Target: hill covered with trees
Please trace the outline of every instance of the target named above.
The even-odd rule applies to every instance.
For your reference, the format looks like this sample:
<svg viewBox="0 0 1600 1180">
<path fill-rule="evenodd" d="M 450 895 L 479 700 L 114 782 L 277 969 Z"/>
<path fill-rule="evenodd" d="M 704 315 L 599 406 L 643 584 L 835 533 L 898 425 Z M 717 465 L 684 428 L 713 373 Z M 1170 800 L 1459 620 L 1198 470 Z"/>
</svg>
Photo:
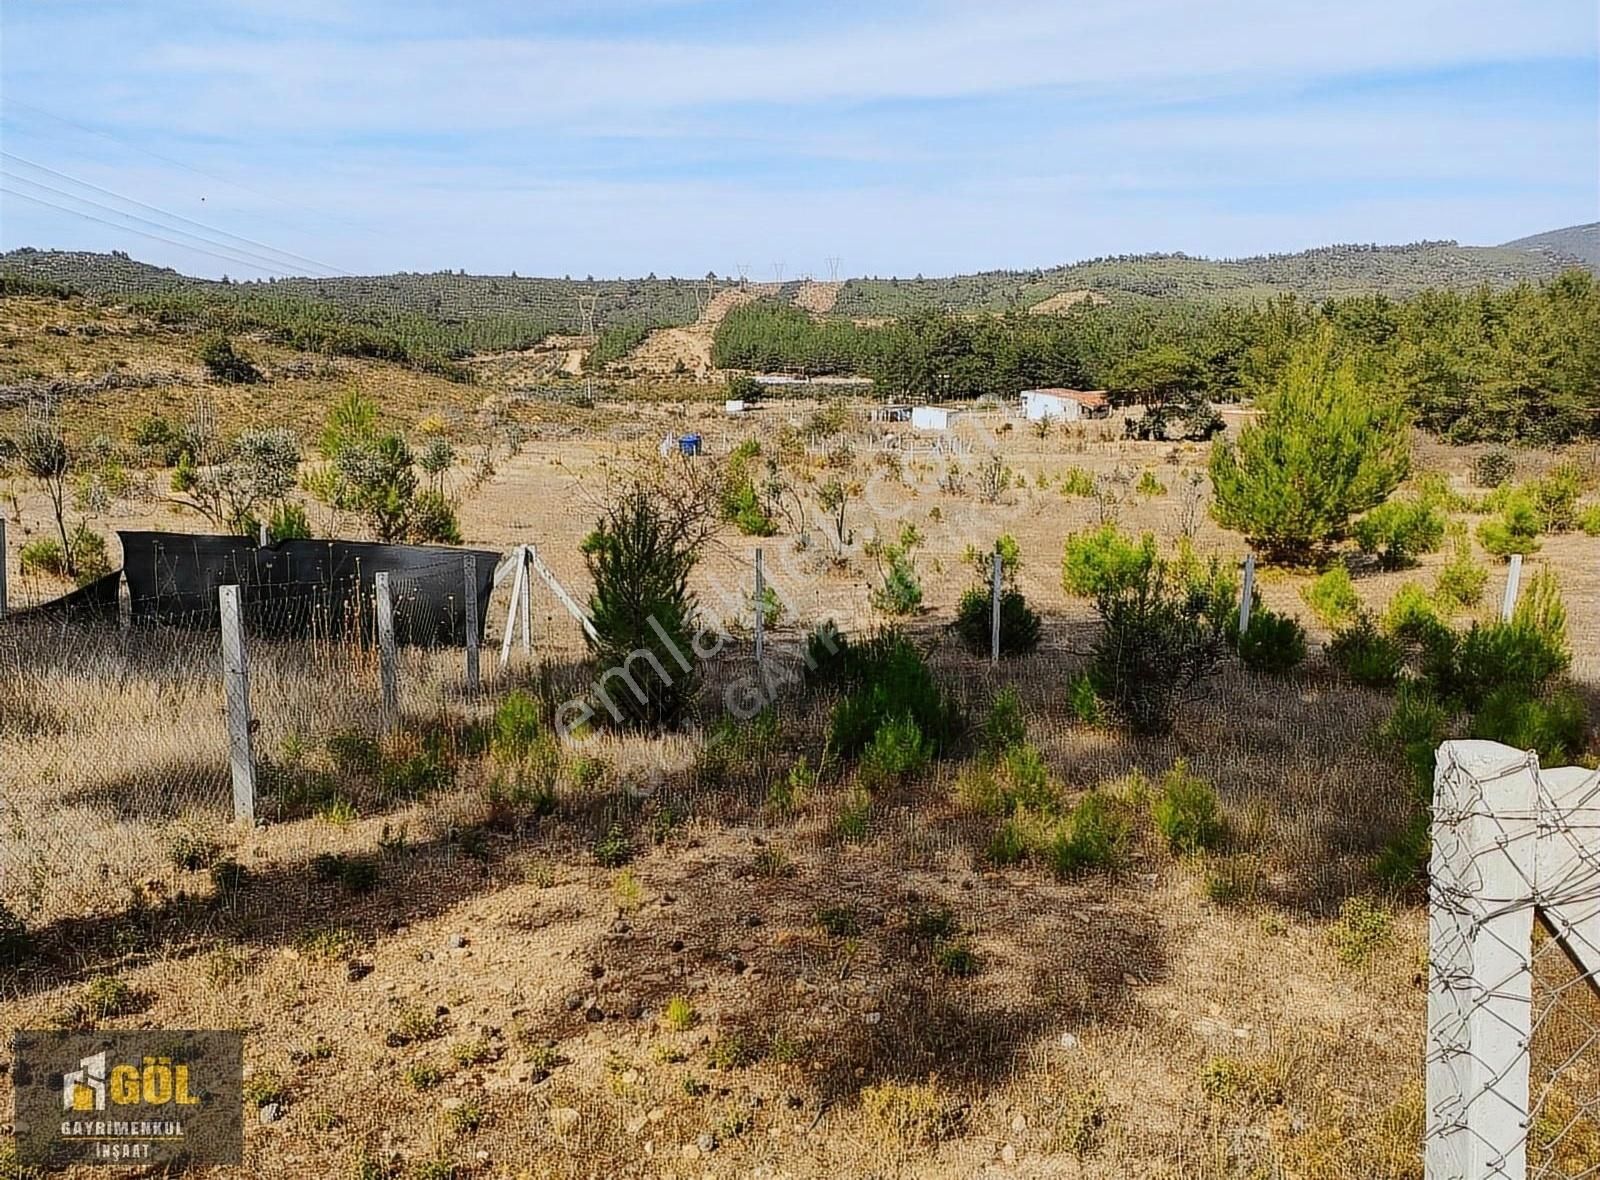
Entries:
<svg viewBox="0 0 1600 1180">
<path fill-rule="evenodd" d="M 1517 239 L 1505 244 L 1505 248 L 1536 252 L 1562 260 L 1576 261 L 1600 273 L 1600 221 L 1584 225 L 1574 226 Z"/>
</svg>

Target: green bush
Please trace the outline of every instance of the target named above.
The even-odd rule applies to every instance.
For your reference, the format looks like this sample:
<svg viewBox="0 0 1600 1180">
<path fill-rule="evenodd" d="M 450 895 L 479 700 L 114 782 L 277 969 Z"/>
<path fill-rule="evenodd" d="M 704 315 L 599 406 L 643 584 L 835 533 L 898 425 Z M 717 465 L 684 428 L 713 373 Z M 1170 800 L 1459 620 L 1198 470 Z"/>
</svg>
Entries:
<svg viewBox="0 0 1600 1180">
<path fill-rule="evenodd" d="M 436 544 L 459 545 L 462 539 L 455 510 L 448 498 L 437 489 L 425 489 L 416 493 L 410 509 L 409 534 L 411 541 L 422 544 Z"/>
<path fill-rule="evenodd" d="M 1137 541 L 1122 534 L 1114 525 L 1108 524 L 1091 531 L 1071 535 L 1067 538 L 1063 562 L 1063 586 L 1068 593 L 1080 597 L 1091 598 L 1132 585 L 1148 572 L 1157 560 L 1155 540 L 1152 534 L 1145 534 Z"/>
<path fill-rule="evenodd" d="M 697 561 L 697 548 L 687 534 L 694 522 L 671 517 L 670 510 L 645 486 L 633 486 L 609 502 L 599 523 L 583 544 L 583 554 L 594 584 L 588 609 L 597 636 L 588 644 L 604 676 L 615 669 L 631 675 L 632 681 L 613 679 L 607 696 L 612 705 L 598 715 L 620 722 L 649 727 L 675 727 L 697 694 L 699 667 L 679 664 L 693 649 L 697 605 L 687 580 Z"/>
<path fill-rule="evenodd" d="M 1401 683 L 1397 694 L 1394 709 L 1380 731 L 1382 737 L 1398 749 L 1411 771 L 1419 802 L 1425 803 L 1432 797 L 1435 755 L 1438 745 L 1447 737 L 1449 716 L 1429 683 Z"/>
<path fill-rule="evenodd" d="M 958 730 L 958 711 L 919 651 L 907 638 L 889 630 L 859 645 L 840 640 L 842 657 L 839 679 L 848 691 L 835 705 L 830 722 L 829 750 L 835 757 L 856 757 L 872 740 L 877 731 L 891 720 L 910 717 L 927 743 L 930 755 L 936 756 L 948 751 Z"/>
<path fill-rule="evenodd" d="M 1226 574 L 1214 559 L 1205 574 L 1183 570 L 1179 564 L 1153 560 L 1148 564 L 1138 564 L 1129 581 L 1112 580 L 1097 594 L 1096 607 L 1104 626 L 1094 642 L 1088 674 L 1096 697 L 1137 732 L 1159 732 L 1169 727 L 1176 704 L 1217 666 L 1236 613 Z"/>
<path fill-rule="evenodd" d="M 1380 851 L 1373 864 L 1373 875 L 1382 884 L 1392 889 L 1402 888 L 1416 881 L 1426 873 L 1431 852 L 1431 822 L 1429 812 L 1420 809 Z"/>
<path fill-rule="evenodd" d="M 985 751 L 992 757 L 996 757 L 1015 746 L 1022 744 L 1026 739 L 1026 723 L 1019 694 L 1013 686 L 1007 685 L 998 692 L 993 699 L 983 724 L 983 740 Z"/>
<path fill-rule="evenodd" d="M 1500 500 L 1499 515 L 1482 521 L 1478 527 L 1478 539 L 1486 551 L 1501 558 L 1508 558 L 1515 554 L 1528 555 L 1537 552 L 1540 547 L 1538 538 L 1543 526 L 1538 509 L 1532 497 L 1520 490 L 1514 490 Z"/>
<path fill-rule="evenodd" d="M 1577 518 L 1577 525 L 1586 535 L 1591 537 L 1600 536 L 1600 504 L 1588 504 L 1579 510 Z"/>
<path fill-rule="evenodd" d="M 1409 581 L 1398 589 L 1384 612 L 1382 625 L 1386 632 L 1400 639 L 1420 643 L 1431 633 L 1444 625 L 1432 600 L 1423 586 Z"/>
<path fill-rule="evenodd" d="M 1066 877 L 1085 871 L 1112 867 L 1121 860 L 1128 835 L 1127 822 L 1106 798 L 1091 792 L 1079 801 L 1046 850 L 1047 859 L 1057 874 Z"/>
<path fill-rule="evenodd" d="M 1164 775 L 1152 809 L 1155 825 L 1174 853 L 1189 855 L 1214 849 L 1221 843 L 1226 833 L 1226 827 L 1215 792 L 1207 781 L 1189 770 L 1186 761 L 1180 759 Z"/>
<path fill-rule="evenodd" d="M 545 732 L 542 714 L 538 704 L 528 693 L 518 689 L 509 693 L 496 707 L 491 730 L 491 748 L 497 759 L 506 763 L 518 762 L 528 756 Z"/>
<path fill-rule="evenodd" d="M 1343 626 L 1353 620 L 1360 612 L 1360 601 L 1347 568 L 1343 563 L 1338 563 L 1322 574 L 1303 590 L 1303 597 L 1319 619 L 1330 628 Z"/>
<path fill-rule="evenodd" d="M 300 504 L 290 501 L 283 501 L 275 507 L 268 521 L 268 538 L 274 543 L 292 540 L 302 540 L 311 539 L 312 531 L 308 517 L 304 509 Z"/>
<path fill-rule="evenodd" d="M 1423 672 L 1440 696 L 1472 709 L 1500 686 L 1517 686 L 1532 695 L 1569 668 L 1571 657 L 1567 641 L 1565 612 L 1554 576 L 1545 570 L 1529 580 L 1510 621 L 1476 622 L 1462 635 L 1443 630 L 1430 637 L 1424 648 Z"/>
<path fill-rule="evenodd" d="M 1360 549 L 1364 554 L 1377 555 L 1384 569 L 1400 569 L 1414 564 L 1419 555 L 1437 551 L 1445 534 L 1445 518 L 1433 505 L 1421 499 L 1409 500 L 1393 499 L 1379 505 L 1356 522 L 1353 532 Z"/>
<path fill-rule="evenodd" d="M 1542 531 L 1553 533 L 1572 531 L 1578 523 L 1577 502 L 1586 482 L 1583 472 L 1574 464 L 1564 463 L 1554 468 L 1532 485 L 1531 492 L 1540 520 Z"/>
<path fill-rule="evenodd" d="M 861 754 L 861 777 L 863 784 L 872 789 L 907 781 L 926 767 L 932 752 L 915 720 L 908 715 L 891 719 L 877 730 Z"/>
<path fill-rule="evenodd" d="M 1033 651 L 1038 645 L 1042 623 L 1020 590 L 1003 588 L 1000 606 L 1000 652 L 1002 656 L 1015 656 Z M 978 586 L 965 591 L 959 601 L 954 627 L 964 644 L 975 653 L 988 655 L 992 646 L 992 593 Z"/>
<path fill-rule="evenodd" d="M 54 539 L 40 537 L 23 543 L 19 550 L 19 565 L 23 575 L 40 574 L 61 577 L 66 576 L 66 562 L 61 543 Z"/>
<path fill-rule="evenodd" d="M 1509 452 L 1502 448 L 1495 448 L 1477 457 L 1474 461 L 1472 471 L 1473 482 L 1477 487 L 1493 489 L 1501 487 L 1515 475 L 1515 461 Z"/>
<path fill-rule="evenodd" d="M 235 348 L 231 340 L 226 335 L 219 334 L 208 337 L 202 344 L 197 355 L 213 379 L 232 384 L 251 384 L 261 380 L 262 374 L 249 357 Z"/>
<path fill-rule="evenodd" d="M 1464 525 L 1452 525 L 1452 556 L 1439 570 L 1435 586 L 1435 600 L 1447 611 L 1463 610 L 1476 605 L 1481 599 L 1488 577 L 1488 572 L 1474 557 L 1469 536 Z"/>
<path fill-rule="evenodd" d="M 1306 654 L 1306 634 L 1297 619 L 1263 608 L 1252 611 L 1247 632 L 1238 637 L 1237 648 L 1242 662 L 1252 669 L 1279 674 L 1289 671 L 1303 662 Z"/>
<path fill-rule="evenodd" d="M 88 528 L 87 524 L 80 523 L 70 535 L 76 584 L 82 586 L 105 576 L 111 572 L 106 540 L 102 535 Z M 59 541 L 48 538 L 37 538 L 23 544 L 19 551 L 19 565 L 24 574 L 43 574 L 63 578 L 68 577 L 68 566 Z"/>
<path fill-rule="evenodd" d="M 907 525 L 897 543 L 883 545 L 878 552 L 881 560 L 882 581 L 870 594 L 872 605 L 878 610 L 893 617 L 903 617 L 917 613 L 922 608 L 923 590 L 914 566 L 914 550 L 920 540 L 914 527 Z"/>
<path fill-rule="evenodd" d="M 1579 694 L 1567 686 L 1542 695 L 1531 695 L 1526 685 L 1504 684 L 1490 692 L 1482 701 L 1473 717 L 1470 728 L 1470 737 L 1499 742 L 1517 749 L 1537 751 L 1544 765 L 1563 765 L 1572 761 L 1584 749 L 1589 726 L 1586 706 Z"/>
<path fill-rule="evenodd" d="M 1329 661 L 1354 683 L 1370 687 L 1390 687 L 1396 682 L 1403 667 L 1405 652 L 1397 641 L 1379 630 L 1370 615 L 1362 614 L 1352 625 L 1336 633 L 1326 648 Z"/>
</svg>

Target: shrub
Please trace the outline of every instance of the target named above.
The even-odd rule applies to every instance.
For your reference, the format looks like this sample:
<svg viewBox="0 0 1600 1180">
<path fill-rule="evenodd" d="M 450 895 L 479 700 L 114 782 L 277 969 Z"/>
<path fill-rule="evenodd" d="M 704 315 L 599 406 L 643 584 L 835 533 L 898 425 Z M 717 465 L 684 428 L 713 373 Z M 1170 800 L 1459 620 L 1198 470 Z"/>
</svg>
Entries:
<svg viewBox="0 0 1600 1180">
<path fill-rule="evenodd" d="M 19 564 L 23 573 L 42 574 L 63 578 L 72 577 L 79 586 L 86 585 L 111 572 L 106 539 L 81 522 L 71 534 L 72 561 L 69 565 L 59 541 L 47 538 L 37 538 L 22 544 L 19 553 Z"/>
<path fill-rule="evenodd" d="M 1403 683 L 1398 691 L 1393 712 L 1380 731 L 1381 736 L 1398 748 L 1412 773 L 1419 801 L 1426 802 L 1432 796 L 1435 751 L 1446 735 L 1449 716 L 1428 683 Z"/>
<path fill-rule="evenodd" d="M 917 613 L 922 608 L 923 592 L 914 564 L 914 550 L 919 540 L 913 527 L 907 525 L 898 543 L 881 546 L 880 552 L 882 581 L 871 593 L 871 603 L 877 610 L 892 616 L 901 617 Z"/>
<path fill-rule="evenodd" d="M 1579 512 L 1577 518 L 1577 525 L 1586 535 L 1591 537 L 1600 536 L 1600 504 L 1590 504 L 1583 507 Z"/>
<path fill-rule="evenodd" d="M 1505 559 L 1515 554 L 1530 555 L 1540 548 L 1538 537 L 1542 529 L 1542 521 L 1533 499 L 1524 492 L 1517 490 L 1502 499 L 1499 515 L 1482 521 L 1478 527 L 1478 539 L 1487 552 Z"/>
<path fill-rule="evenodd" d="M 37 538 L 24 543 L 19 549 L 19 563 L 23 575 L 42 574 L 58 577 L 66 577 L 66 562 L 64 552 L 59 541 L 48 538 Z"/>
<path fill-rule="evenodd" d="M 1493 489 L 1501 487 L 1515 475 L 1515 462 L 1511 454 L 1502 448 L 1495 448 L 1477 457 L 1473 462 L 1472 473 L 1473 482 L 1477 487 Z"/>
<path fill-rule="evenodd" d="M 312 531 L 309 519 L 305 510 L 300 504 L 289 501 L 279 503 L 273 510 L 268 521 L 268 532 L 269 540 L 274 543 L 292 540 L 302 540 L 311 539 Z"/>
<path fill-rule="evenodd" d="M 958 791 L 966 805 L 983 814 L 1010 816 L 1019 808 L 1028 811 L 1049 812 L 1055 809 L 1057 791 L 1041 754 L 1034 746 L 1025 743 L 1013 746 L 992 762 L 975 767 L 958 782 Z"/>
<path fill-rule="evenodd" d="M 1435 586 L 1435 600 L 1447 611 L 1463 610 L 1477 604 L 1481 599 L 1488 577 L 1488 571 L 1475 560 L 1465 525 L 1452 525 L 1452 556 L 1439 570 Z"/>
<path fill-rule="evenodd" d="M 858 784 L 847 795 L 841 804 L 835 823 L 837 833 L 841 839 L 850 842 L 860 842 L 867 839 L 871 830 L 871 793 Z"/>
<path fill-rule="evenodd" d="M 1148 498 L 1155 498 L 1166 495 L 1167 489 L 1151 471 L 1145 469 L 1135 487 L 1137 493 Z"/>
<path fill-rule="evenodd" d="M 1093 677 L 1087 673 L 1082 673 L 1069 684 L 1068 701 L 1069 708 L 1075 720 L 1088 725 L 1098 724 L 1103 718 L 1104 708 L 1095 687 Z"/>
<path fill-rule="evenodd" d="M 1384 569 L 1399 569 L 1415 564 L 1417 555 L 1434 552 L 1439 548 L 1445 533 L 1445 519 L 1433 505 L 1422 499 L 1404 500 L 1394 499 L 1379 505 L 1356 522 L 1353 532 L 1359 547 L 1364 554 L 1377 555 Z"/>
<path fill-rule="evenodd" d="M 1088 673 L 1096 696 L 1138 732 L 1155 732 L 1168 728 L 1177 702 L 1216 667 L 1235 608 L 1219 566 L 1213 562 L 1205 578 L 1176 576 L 1180 571 L 1163 560 L 1135 566 L 1130 581 L 1113 581 L 1097 595 L 1096 606 L 1104 625 L 1094 644 Z"/>
<path fill-rule="evenodd" d="M 835 756 L 848 758 L 858 755 L 889 720 L 908 717 L 915 723 L 933 757 L 945 752 L 955 736 L 959 713 L 919 651 L 907 638 L 890 630 L 862 644 L 848 644 L 841 637 L 839 677 L 849 690 L 835 705 L 830 722 L 829 750 Z"/>
<path fill-rule="evenodd" d="M 1425 589 L 1419 583 L 1407 582 L 1399 588 L 1385 610 L 1382 625 L 1386 632 L 1400 639 L 1420 643 L 1435 630 L 1444 626 L 1433 603 Z"/>
<path fill-rule="evenodd" d="M 1058 485 L 1062 495 L 1068 498 L 1093 496 L 1096 487 L 1094 476 L 1084 468 L 1075 466 L 1068 469 L 1061 477 Z"/>
<path fill-rule="evenodd" d="M 1499 742 L 1517 749 L 1537 751 L 1544 765 L 1562 765 L 1571 761 L 1584 747 L 1588 729 L 1587 709 L 1581 697 L 1571 688 L 1561 688 L 1542 696 L 1531 695 L 1527 687 L 1515 684 L 1504 684 L 1490 692 L 1482 701 L 1473 717 L 1470 728 L 1470 737 Z"/>
<path fill-rule="evenodd" d="M 1303 662 L 1306 654 L 1306 634 L 1297 619 L 1262 608 L 1251 613 L 1247 631 L 1238 637 L 1237 649 L 1243 663 L 1253 669 L 1279 674 L 1289 671 Z"/>
<path fill-rule="evenodd" d="M 1314 580 L 1303 592 L 1303 597 L 1319 619 L 1330 628 L 1343 626 L 1353 620 L 1360 612 L 1360 602 L 1347 567 L 1342 563 L 1338 563 Z"/>
<path fill-rule="evenodd" d="M 240 384 L 250 384 L 260 381 L 262 374 L 249 357 L 236 349 L 227 335 L 218 334 L 208 337 L 202 344 L 197 355 L 213 379 L 227 383 Z"/>
<path fill-rule="evenodd" d="M 1529 581 L 1509 622 L 1474 623 L 1463 635 L 1441 630 L 1425 643 L 1423 671 L 1440 695 L 1472 709 L 1488 695 L 1501 686 L 1518 686 L 1531 695 L 1569 667 L 1571 657 L 1567 642 L 1565 612 L 1554 576 L 1545 570 Z"/>
<path fill-rule="evenodd" d="M 508 694 L 496 707 L 492 723 L 491 748 L 496 758 L 506 762 L 517 762 L 528 756 L 545 732 L 540 710 L 534 699 L 519 688 Z"/>
<path fill-rule="evenodd" d="M 1341 905 L 1340 918 L 1330 928 L 1328 934 L 1329 942 L 1339 959 L 1348 966 L 1357 967 L 1364 965 L 1391 941 L 1393 920 L 1388 911 L 1365 898 L 1352 896 Z"/>
<path fill-rule="evenodd" d="M 1041 627 L 1040 618 L 1027 603 L 1021 591 L 1014 589 L 1002 589 L 1000 606 L 1000 652 L 1002 656 L 1015 656 L 1033 651 L 1039 642 Z M 991 592 L 978 586 L 965 591 L 959 602 L 954 626 L 963 643 L 973 652 L 986 655 L 991 651 L 993 606 Z"/>
<path fill-rule="evenodd" d="M 1132 585 L 1156 563 L 1155 537 L 1147 533 L 1136 541 L 1122 534 L 1114 525 L 1108 524 L 1091 531 L 1071 535 L 1067 538 L 1063 562 L 1063 586 L 1067 592 L 1079 597 L 1091 598 Z"/>
<path fill-rule="evenodd" d="M 1189 770 L 1186 762 L 1180 759 L 1164 774 L 1152 811 L 1156 827 L 1175 854 L 1190 855 L 1215 848 L 1223 839 L 1226 829 L 1215 792 L 1207 781 Z"/>
<path fill-rule="evenodd" d="M 435 489 L 425 489 L 416 493 L 411 506 L 408 532 L 411 540 L 417 543 L 459 545 L 462 539 L 454 507 L 443 493 Z"/>
<path fill-rule="evenodd" d="M 871 789 L 907 780 L 923 769 L 931 757 L 931 751 L 916 722 L 908 715 L 889 720 L 876 731 L 861 756 L 861 773 L 863 784 Z"/>
<path fill-rule="evenodd" d="M 1112 867 L 1120 860 L 1128 835 L 1128 825 L 1103 795 L 1091 793 L 1080 800 L 1054 837 L 1046 852 L 1049 862 L 1059 876 L 1070 876 L 1080 872 Z"/>
<path fill-rule="evenodd" d="M 1361 614 L 1354 624 L 1336 633 L 1326 648 L 1329 659 L 1353 683 L 1371 687 L 1390 687 L 1397 681 L 1403 665 L 1405 652 L 1397 641 L 1379 630 L 1369 614 Z"/>
<path fill-rule="evenodd" d="M 946 1134 L 950 1106 L 943 1095 L 932 1082 L 924 1084 L 888 1081 L 877 1085 L 867 1086 L 861 1090 L 862 1108 L 868 1122 L 883 1135 L 901 1145 L 929 1144 Z"/>
<path fill-rule="evenodd" d="M 992 566 L 994 553 L 998 552 L 1001 558 L 1001 570 L 1003 583 L 1012 583 L 1020 569 L 1020 545 L 1012 534 L 1003 534 L 997 538 L 993 551 L 979 552 L 975 546 L 968 545 L 963 555 L 964 562 L 970 566 L 979 582 L 986 586 L 991 584 L 993 571 Z"/>
<path fill-rule="evenodd" d="M 1338 356 L 1331 331 L 1324 329 L 1293 348 L 1277 387 L 1259 401 L 1261 419 L 1243 430 L 1236 442 L 1222 442 L 1211 455 L 1210 471 L 1214 490 L 1213 513 L 1223 526 L 1243 532 L 1255 547 L 1272 557 L 1299 557 L 1343 534 L 1351 518 L 1378 506 L 1408 473 L 1409 441 L 1405 412 L 1399 402 L 1371 385 L 1352 358 Z"/>
<path fill-rule="evenodd" d="M 1564 463 L 1554 468 L 1532 485 L 1531 491 L 1543 532 L 1570 532 L 1577 525 L 1577 499 L 1584 489 L 1585 479 L 1583 472 L 1574 464 Z"/>
<path fill-rule="evenodd" d="M 596 635 L 588 641 L 604 678 L 616 672 L 626 689 L 619 692 L 613 679 L 607 712 L 612 720 L 650 727 L 676 727 L 696 692 L 699 675 L 696 665 L 682 666 L 693 649 L 695 599 L 687 580 L 698 559 L 687 521 L 674 518 L 671 508 L 640 485 L 614 499 L 582 548 L 594 585 L 588 605 Z"/>
<path fill-rule="evenodd" d="M 1429 812 L 1420 809 L 1380 851 L 1373 863 L 1372 870 L 1376 880 L 1391 888 L 1401 888 L 1415 881 L 1426 873 L 1431 852 L 1431 824 Z"/>
<path fill-rule="evenodd" d="M 993 699 L 983 724 L 983 742 L 985 750 L 991 757 L 995 757 L 1024 742 L 1026 737 L 1026 723 L 1020 697 L 1014 686 L 1007 685 L 998 692 Z"/>
<path fill-rule="evenodd" d="M 669 999 L 663 1011 L 663 1024 L 672 1031 L 682 1032 L 692 1029 L 698 1022 L 698 1013 L 687 997 L 679 995 Z"/>
</svg>

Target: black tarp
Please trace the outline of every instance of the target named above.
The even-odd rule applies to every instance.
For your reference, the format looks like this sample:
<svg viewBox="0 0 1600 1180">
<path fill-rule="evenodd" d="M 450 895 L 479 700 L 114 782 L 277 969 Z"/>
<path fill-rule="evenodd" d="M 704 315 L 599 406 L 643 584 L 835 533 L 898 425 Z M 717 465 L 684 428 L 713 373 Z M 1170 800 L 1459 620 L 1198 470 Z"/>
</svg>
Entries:
<svg viewBox="0 0 1600 1180">
<path fill-rule="evenodd" d="M 498 554 L 490 551 L 345 541 L 295 540 L 259 547 L 249 538 L 119 530 L 133 622 L 215 627 L 219 616 L 218 587 L 239 584 L 247 630 L 256 634 L 297 636 L 369 634 L 373 624 L 374 574 L 389 573 L 397 641 L 417 645 L 465 645 L 465 557 L 477 556 L 476 587 L 480 643 Z"/>
<path fill-rule="evenodd" d="M 118 623 L 121 570 L 103 576 L 61 597 L 14 612 L 8 618 L 33 621 L 42 619 L 75 623 Z"/>
</svg>

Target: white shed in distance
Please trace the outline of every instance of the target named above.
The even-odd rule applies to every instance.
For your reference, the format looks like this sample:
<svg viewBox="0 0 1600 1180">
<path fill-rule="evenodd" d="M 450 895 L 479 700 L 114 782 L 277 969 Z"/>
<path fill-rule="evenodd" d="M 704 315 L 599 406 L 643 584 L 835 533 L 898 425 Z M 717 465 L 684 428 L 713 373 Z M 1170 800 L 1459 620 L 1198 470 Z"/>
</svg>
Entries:
<svg viewBox="0 0 1600 1180">
<path fill-rule="evenodd" d="M 1021 394 L 1021 406 L 1024 417 L 1031 421 L 1054 419 L 1074 421 L 1086 418 L 1103 418 L 1110 415 L 1110 402 L 1105 391 L 1084 391 L 1061 388 L 1024 390 Z"/>
<path fill-rule="evenodd" d="M 947 430 L 951 420 L 955 415 L 956 411 L 940 407 L 926 406 L 916 406 L 911 413 L 911 424 L 914 429 L 938 431 Z"/>
</svg>

